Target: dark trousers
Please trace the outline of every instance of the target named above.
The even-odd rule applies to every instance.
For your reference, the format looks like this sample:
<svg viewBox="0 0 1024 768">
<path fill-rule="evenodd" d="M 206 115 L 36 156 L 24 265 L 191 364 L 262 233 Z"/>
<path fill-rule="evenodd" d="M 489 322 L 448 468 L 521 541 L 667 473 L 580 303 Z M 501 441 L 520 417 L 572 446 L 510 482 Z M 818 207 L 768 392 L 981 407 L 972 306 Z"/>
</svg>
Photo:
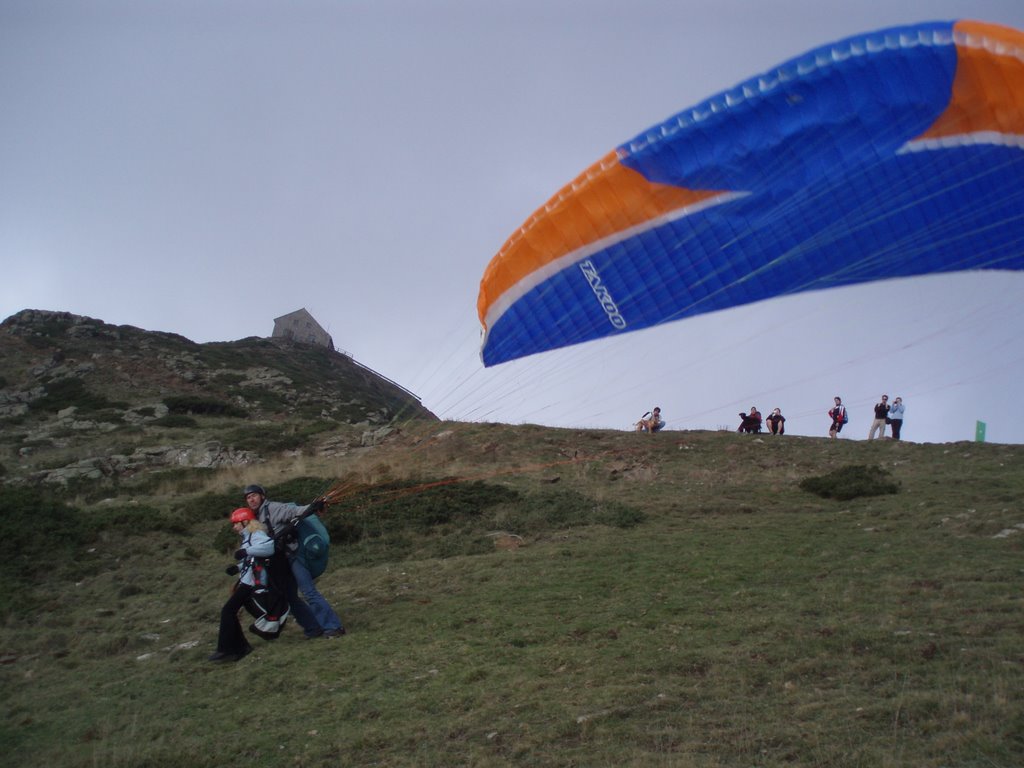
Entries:
<svg viewBox="0 0 1024 768">
<path fill-rule="evenodd" d="M 892 435 L 892 439 L 896 440 L 900 440 L 900 433 L 902 425 L 902 419 L 891 419 L 890 424 Z"/>
<path fill-rule="evenodd" d="M 289 560 L 284 553 L 276 552 L 271 561 L 271 578 L 275 580 L 276 587 L 286 596 L 291 616 L 297 621 L 307 637 L 317 636 L 324 631 L 309 605 L 299 594 L 298 586 Z"/>
<path fill-rule="evenodd" d="M 253 587 L 239 583 L 236 589 L 224 605 L 221 612 L 217 651 L 229 654 L 240 654 L 246 651 L 250 646 L 244 634 L 238 618 L 238 612 L 253 593 Z"/>
</svg>

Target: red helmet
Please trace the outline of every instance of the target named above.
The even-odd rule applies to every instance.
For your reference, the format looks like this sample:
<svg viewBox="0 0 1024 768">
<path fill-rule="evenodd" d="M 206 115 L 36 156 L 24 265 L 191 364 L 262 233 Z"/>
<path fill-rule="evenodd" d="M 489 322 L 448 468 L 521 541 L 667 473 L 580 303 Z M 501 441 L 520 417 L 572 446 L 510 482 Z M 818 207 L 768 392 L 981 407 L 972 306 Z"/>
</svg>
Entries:
<svg viewBox="0 0 1024 768">
<path fill-rule="evenodd" d="M 256 519 L 255 514 L 252 510 L 247 507 L 235 509 L 231 514 L 230 519 L 231 523 L 245 522 Z"/>
</svg>

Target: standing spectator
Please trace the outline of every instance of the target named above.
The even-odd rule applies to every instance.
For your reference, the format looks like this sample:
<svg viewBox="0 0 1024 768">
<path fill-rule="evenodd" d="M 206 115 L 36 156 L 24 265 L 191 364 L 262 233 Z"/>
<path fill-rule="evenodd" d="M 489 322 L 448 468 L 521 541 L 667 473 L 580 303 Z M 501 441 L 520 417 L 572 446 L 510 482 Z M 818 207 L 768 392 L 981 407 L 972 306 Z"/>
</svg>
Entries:
<svg viewBox="0 0 1024 768">
<path fill-rule="evenodd" d="M 784 435 L 784 430 L 785 418 L 781 413 L 780 408 L 776 407 L 769 416 L 765 420 L 771 434 L 776 435 Z"/>
<path fill-rule="evenodd" d="M 896 397 L 893 402 L 889 410 L 888 421 L 891 427 L 892 435 L 893 440 L 901 440 L 901 431 L 905 409 L 901 397 Z"/>
<path fill-rule="evenodd" d="M 835 439 L 841 431 L 843 426 L 848 422 L 847 414 L 840 397 L 836 396 L 834 399 L 834 407 L 828 411 L 828 416 L 833 420 L 829 431 L 830 438 Z"/>
<path fill-rule="evenodd" d="M 874 418 L 869 433 L 869 440 L 875 439 L 876 429 L 878 432 L 878 436 L 884 438 L 886 424 L 890 408 L 887 395 L 882 394 L 880 402 L 874 405 Z"/>
</svg>

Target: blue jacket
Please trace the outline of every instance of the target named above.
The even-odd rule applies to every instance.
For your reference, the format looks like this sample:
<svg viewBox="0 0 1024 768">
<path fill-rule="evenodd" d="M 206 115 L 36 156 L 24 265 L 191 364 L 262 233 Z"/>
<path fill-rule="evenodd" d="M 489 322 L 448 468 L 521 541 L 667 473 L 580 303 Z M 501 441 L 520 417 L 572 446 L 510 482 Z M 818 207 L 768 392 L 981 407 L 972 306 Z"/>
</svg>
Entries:
<svg viewBox="0 0 1024 768">
<path fill-rule="evenodd" d="M 262 568 L 254 568 L 254 558 L 268 558 L 274 554 L 275 547 L 274 542 L 265 531 L 258 530 L 252 531 L 246 530 L 242 532 L 242 540 L 240 548 L 245 550 L 246 556 L 238 562 L 239 570 L 239 579 L 241 583 L 251 586 L 267 586 L 268 578 L 266 570 Z"/>
<path fill-rule="evenodd" d="M 905 409 L 903 404 L 902 403 L 895 403 L 890 406 L 888 416 L 890 420 L 902 420 Z"/>
</svg>

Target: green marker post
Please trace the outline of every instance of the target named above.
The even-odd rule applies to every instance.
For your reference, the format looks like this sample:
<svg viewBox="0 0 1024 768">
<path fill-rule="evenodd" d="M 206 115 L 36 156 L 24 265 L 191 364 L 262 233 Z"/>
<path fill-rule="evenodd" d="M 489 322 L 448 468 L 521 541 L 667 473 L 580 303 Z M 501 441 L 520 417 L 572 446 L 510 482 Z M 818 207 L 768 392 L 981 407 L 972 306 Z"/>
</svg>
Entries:
<svg viewBox="0 0 1024 768">
<path fill-rule="evenodd" d="M 976 421 L 975 442 L 985 442 L 986 430 L 986 423 L 982 421 Z"/>
</svg>

